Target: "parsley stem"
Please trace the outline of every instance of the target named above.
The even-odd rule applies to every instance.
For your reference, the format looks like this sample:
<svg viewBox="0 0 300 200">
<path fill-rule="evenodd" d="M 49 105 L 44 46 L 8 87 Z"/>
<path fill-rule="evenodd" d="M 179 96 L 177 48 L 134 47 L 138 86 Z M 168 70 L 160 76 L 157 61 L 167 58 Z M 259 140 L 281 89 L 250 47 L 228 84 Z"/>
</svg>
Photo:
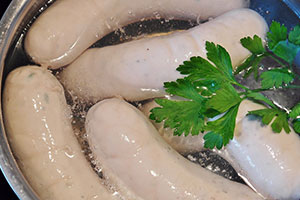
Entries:
<svg viewBox="0 0 300 200">
<path fill-rule="evenodd" d="M 259 88 L 257 89 L 249 89 L 248 91 L 244 92 L 237 93 L 241 96 L 241 95 L 245 95 L 251 93 L 263 92 L 264 91 L 273 90 L 269 88 L 268 89 L 264 88 Z"/>
<path fill-rule="evenodd" d="M 288 66 L 279 60 L 276 56 L 271 53 L 266 54 L 269 55 L 271 58 L 272 56 L 272 59 L 278 63 L 280 65 L 287 68 L 291 69 L 291 67 L 289 64 Z"/>
<path fill-rule="evenodd" d="M 254 89 L 250 91 L 254 93 L 257 92 L 261 92 L 271 90 L 270 88 L 266 89 L 267 88 L 257 88 L 259 89 Z"/>
<path fill-rule="evenodd" d="M 232 84 L 233 84 L 245 90 L 245 91 L 249 91 L 250 89 L 243 85 L 237 82 L 232 82 Z"/>
<path fill-rule="evenodd" d="M 283 86 L 282 89 L 300 89 L 300 85 L 289 85 L 287 86 Z"/>
<path fill-rule="evenodd" d="M 278 90 L 283 89 L 300 89 L 300 85 L 289 85 L 287 86 L 283 86 L 280 88 L 275 89 L 273 88 L 261 88 L 253 89 L 249 89 L 245 92 L 242 92 L 238 93 L 241 97 L 241 95 L 245 95 L 250 93 L 254 93 L 266 91 Z"/>
</svg>

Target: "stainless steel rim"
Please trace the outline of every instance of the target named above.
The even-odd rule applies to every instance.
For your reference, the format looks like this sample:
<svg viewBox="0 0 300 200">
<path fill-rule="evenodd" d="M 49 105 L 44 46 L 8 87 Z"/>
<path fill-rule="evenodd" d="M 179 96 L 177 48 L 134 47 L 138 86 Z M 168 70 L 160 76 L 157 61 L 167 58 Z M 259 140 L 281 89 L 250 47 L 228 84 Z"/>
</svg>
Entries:
<svg viewBox="0 0 300 200">
<path fill-rule="evenodd" d="M 299 0 L 283 0 L 283 2 L 287 4 L 288 7 L 292 10 L 293 10 L 293 11 L 300 19 L 300 4 Z"/>
<path fill-rule="evenodd" d="M 32 18 L 28 14 L 33 13 L 30 11 L 37 11 L 40 6 L 46 3 L 47 0 L 13 0 L 4 15 L 0 22 L 0 75 L 1 79 L 0 83 L 0 87 L 2 89 L 4 64 L 9 48 L 12 44 L 16 35 L 15 33 L 22 27 L 22 21 L 26 18 Z M 5 133 L 5 129 L 3 120 L 2 107 L 2 101 L 1 103 L 2 95 L 0 91 L 0 168 L 12 188 L 20 199 L 25 200 L 37 200 L 39 199 L 26 180 L 22 174 L 18 166 L 9 146 L 7 138 Z M 300 19 L 300 5 L 299 0 L 280 0 L 290 7 L 290 8 Z"/>
<path fill-rule="evenodd" d="M 2 113 L 2 102 L 0 101 L 0 158 L 0 168 L 14 192 L 15 192 L 19 199 L 26 200 L 38 200 L 38 198 L 25 179 L 20 170 L 17 166 L 16 162 L 13 156 L 6 137 Z M 4 15 L 0 22 L 0 77 L 3 77 L 3 73 L 5 58 L 9 48 L 12 44 L 13 38 L 25 15 L 33 5 L 35 3 L 31 0 L 13 0 Z M 2 99 L 2 96 L 0 92 L 0 99 Z M 2 80 L 0 83 L 2 89 Z"/>
</svg>

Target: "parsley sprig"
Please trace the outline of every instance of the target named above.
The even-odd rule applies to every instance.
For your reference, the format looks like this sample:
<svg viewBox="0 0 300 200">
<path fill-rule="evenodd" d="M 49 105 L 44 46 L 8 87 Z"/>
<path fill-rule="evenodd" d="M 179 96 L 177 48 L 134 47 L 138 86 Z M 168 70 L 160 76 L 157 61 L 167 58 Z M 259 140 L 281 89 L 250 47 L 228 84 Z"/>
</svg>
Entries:
<svg viewBox="0 0 300 200">
<path fill-rule="evenodd" d="M 297 54 L 300 50 L 300 26 L 297 26 L 287 34 L 287 28 L 279 23 L 274 21 L 270 26 L 270 30 L 267 34 L 267 45 L 265 46 L 262 39 L 256 35 L 252 37 L 245 37 L 240 40 L 242 45 L 252 53 L 234 72 L 229 54 L 223 47 L 210 42 L 206 42 L 207 59 L 200 57 L 193 57 L 189 60 L 184 62 L 176 69 L 185 77 L 174 81 L 164 83 L 164 87 L 167 93 L 185 98 L 186 100 L 179 101 L 164 99 L 157 99 L 154 101 L 161 106 L 151 110 L 150 119 L 160 122 L 164 122 L 164 127 L 169 127 L 174 130 L 174 135 L 190 134 L 195 135 L 205 132 L 204 139 L 205 141 L 204 146 L 211 149 L 215 148 L 219 149 L 228 144 L 231 139 L 233 139 L 237 113 L 240 104 L 243 100 L 248 99 L 266 105 L 265 109 L 251 111 L 247 114 L 255 115 L 261 117 L 262 123 L 267 125 L 271 124 L 272 130 L 276 133 L 280 133 L 283 129 L 286 133 L 290 133 L 289 121 L 291 121 L 294 129 L 297 133 L 300 133 L 300 103 L 295 106 L 289 111 L 284 110 L 278 107 L 270 100 L 261 93 L 263 91 L 290 88 L 300 88 L 298 85 L 293 85 L 294 80 L 300 78 L 297 74 L 293 72 L 292 64 Z M 244 73 L 244 77 L 248 77 L 252 73 L 257 81 L 260 81 L 261 88 L 251 89 L 241 84 L 236 80 L 235 75 L 240 73 Z M 270 57 L 280 65 L 278 68 L 268 69 L 261 73 L 258 70 L 264 66 L 259 65 L 264 57 Z M 220 115 L 217 120 L 212 121 L 208 119 Z"/>
</svg>

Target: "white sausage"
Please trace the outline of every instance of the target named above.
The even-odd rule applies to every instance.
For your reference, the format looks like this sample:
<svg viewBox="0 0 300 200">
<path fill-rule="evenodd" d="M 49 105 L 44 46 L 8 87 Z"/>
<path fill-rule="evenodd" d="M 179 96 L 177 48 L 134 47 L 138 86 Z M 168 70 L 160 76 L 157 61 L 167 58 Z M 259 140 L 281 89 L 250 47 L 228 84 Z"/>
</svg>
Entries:
<svg viewBox="0 0 300 200">
<path fill-rule="evenodd" d="M 220 176 L 214 174 L 185 159 L 164 142 L 154 127 L 149 121 L 138 109 L 122 100 L 118 99 L 108 99 L 96 104 L 88 111 L 86 123 L 86 128 L 88 136 L 88 140 L 92 150 L 98 160 L 118 178 L 118 182 L 124 184 L 129 190 L 133 191 L 139 196 L 146 200 L 173 200 L 177 199 L 184 200 L 229 200 L 262 199 L 250 189 L 244 185 L 230 181 Z"/>
<path fill-rule="evenodd" d="M 180 153 L 189 153 L 196 152 L 200 151 L 204 149 L 204 145 L 203 134 L 201 133 L 198 135 L 194 135 L 194 136 L 190 134 L 187 136 L 182 135 L 180 136 L 174 135 L 173 129 L 168 128 L 164 128 L 163 123 L 156 123 L 152 121 L 153 124 L 156 128 L 165 141 L 173 148 Z M 261 105 L 252 103 L 248 100 L 244 100 L 239 107 L 239 109 L 236 120 L 236 123 L 239 123 L 246 115 L 250 110 L 261 109 L 262 107 Z M 152 109 L 156 107 L 161 107 L 153 100 L 151 101 L 146 103 L 140 107 L 140 109 L 144 114 L 147 118 L 149 118 L 151 109 Z M 210 119 L 209 120 L 209 121 L 213 121 L 222 116 L 220 115 L 214 118 Z M 171 97 L 172 100 L 178 100 L 175 95 L 174 97 Z M 223 151 L 221 151 L 216 152 L 219 153 Z"/>
<path fill-rule="evenodd" d="M 46 200 L 87 200 L 96 199 L 114 200 L 118 199 L 108 192 L 85 158 L 71 127 L 71 115 L 70 110 L 66 103 L 63 88 L 54 76 L 48 70 L 34 66 L 25 66 L 17 69 L 10 73 L 6 80 L 5 84 L 3 100 L 5 127 L 12 150 L 23 173 L 31 186 L 41 199 Z"/>
<path fill-rule="evenodd" d="M 298 200 L 300 197 L 300 173 L 299 169 L 300 163 L 300 137 L 293 131 L 288 135 L 283 131 L 279 134 L 275 134 L 272 130 L 270 126 L 262 126 L 260 121 L 252 116 L 246 116 L 248 111 L 262 109 L 264 106 L 245 100 L 240 105 L 237 117 L 235 135 L 234 139 L 222 150 L 216 152 L 232 164 L 235 170 L 246 179 L 246 182 L 253 186 L 256 190 L 268 199 L 293 199 Z M 174 148 L 181 153 L 190 152 L 196 152 L 203 149 L 203 135 L 183 137 L 174 136 L 172 130 L 163 128 L 163 124 L 154 124 L 165 140 Z M 149 117 L 150 110 L 154 107 L 159 106 L 153 101 L 144 105 L 141 110 Z"/>
<path fill-rule="evenodd" d="M 252 36 L 256 34 L 263 38 L 267 30 L 267 26 L 263 18 L 254 11 L 246 9 L 232 11 L 187 31 L 179 32 L 166 36 L 142 39 L 114 46 L 88 50 L 64 70 L 61 75 L 63 83 L 67 89 L 72 91 L 82 99 L 95 102 L 101 99 L 120 95 L 127 100 L 132 101 L 147 99 L 164 95 L 163 82 L 175 80 L 181 76 L 176 69 L 183 61 L 193 56 L 199 56 L 206 57 L 205 42 L 212 41 L 223 46 L 229 51 L 234 67 L 249 55 L 249 51 L 242 47 L 240 43 L 241 38 L 247 36 Z"/>
<path fill-rule="evenodd" d="M 206 20 L 210 17 L 214 17 L 233 9 L 244 7 L 248 5 L 249 0 L 154 0 L 62 0 L 57 0 L 54 4 L 49 7 L 34 23 L 30 29 L 25 40 L 25 49 L 35 62 L 49 67 L 55 69 L 68 64 L 71 62 L 92 44 L 107 34 L 130 23 L 140 20 L 144 18 L 163 17 L 169 19 L 173 18 L 191 20 Z"/>
<path fill-rule="evenodd" d="M 198 152 L 202 150 L 203 150 L 204 146 L 203 134 L 201 133 L 198 135 L 194 135 L 194 136 L 190 134 L 186 137 L 183 133 L 181 136 L 174 135 L 173 129 L 168 128 L 164 128 L 163 123 L 156 123 L 153 121 L 151 121 L 165 141 L 173 148 L 178 152 L 181 153 L 185 153 Z M 161 107 L 153 100 L 143 105 L 140 109 L 148 119 L 150 115 L 150 110 L 154 108 L 155 107 Z"/>
<path fill-rule="evenodd" d="M 300 137 L 292 130 L 290 134 L 286 134 L 284 130 L 279 134 L 273 133 L 271 126 L 262 126 L 261 121 L 253 116 L 244 117 L 237 125 L 234 139 L 227 145 L 224 158 L 231 162 L 231 163 L 238 173 L 245 177 L 256 190 L 268 199 L 293 200 L 300 200 L 300 172 L 299 168 L 300 164 Z M 247 110 L 254 110 L 262 107 L 252 103 L 247 103 Z"/>
</svg>

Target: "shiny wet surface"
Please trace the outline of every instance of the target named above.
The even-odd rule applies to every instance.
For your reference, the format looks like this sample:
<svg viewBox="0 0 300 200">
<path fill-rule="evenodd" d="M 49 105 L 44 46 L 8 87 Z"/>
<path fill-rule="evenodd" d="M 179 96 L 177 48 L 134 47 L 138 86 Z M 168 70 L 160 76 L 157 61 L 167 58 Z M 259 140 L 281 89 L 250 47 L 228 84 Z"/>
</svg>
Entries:
<svg viewBox="0 0 300 200">
<path fill-rule="evenodd" d="M 148 20 L 150 21 L 139 22 L 129 26 L 128 27 L 110 34 L 94 44 L 93 47 L 100 47 L 115 44 L 129 40 L 133 37 L 139 36 L 145 33 L 163 32 L 180 29 L 186 29 L 198 24 L 195 22 L 171 21 L 167 22 L 163 20 Z M 297 14 L 297 9 L 294 13 L 283 1 L 267 0 L 262 1 L 260 0 L 252 0 L 250 7 L 265 17 L 265 18 L 269 25 L 273 19 L 285 24 L 289 29 L 300 22 L 299 17 Z M 23 49 L 23 43 L 24 33 L 22 33 L 15 42 L 15 46 L 11 48 L 10 52 L 6 61 L 6 67 L 4 71 L 4 81 L 7 74 L 13 69 L 19 66 L 31 63 Z M 289 107 L 295 102 L 300 99 L 295 91 L 284 93 L 276 95 L 272 93 L 266 95 L 284 106 Z M 233 180 L 241 181 L 229 165 L 224 164 L 223 161 L 217 161 L 213 164 L 222 170 L 219 171 L 225 171 L 224 176 Z M 201 166 L 208 168 L 211 163 L 207 161 L 207 157 L 197 153 L 193 156 L 200 162 Z M 16 199 L 16 196 L 7 199 Z M 206 154 L 212 156 L 211 152 Z M 1 7 L 4 6 L 1 1 Z M 292 102 L 290 96 L 293 96 Z M 269 63 L 266 60 L 266 65 Z M 5 193 L 6 196 L 9 192 Z M 293 2 L 292 0 L 287 2 Z M 7 188 L 7 185 L 3 186 Z M 285 102 L 290 102 L 286 104 Z"/>
</svg>

